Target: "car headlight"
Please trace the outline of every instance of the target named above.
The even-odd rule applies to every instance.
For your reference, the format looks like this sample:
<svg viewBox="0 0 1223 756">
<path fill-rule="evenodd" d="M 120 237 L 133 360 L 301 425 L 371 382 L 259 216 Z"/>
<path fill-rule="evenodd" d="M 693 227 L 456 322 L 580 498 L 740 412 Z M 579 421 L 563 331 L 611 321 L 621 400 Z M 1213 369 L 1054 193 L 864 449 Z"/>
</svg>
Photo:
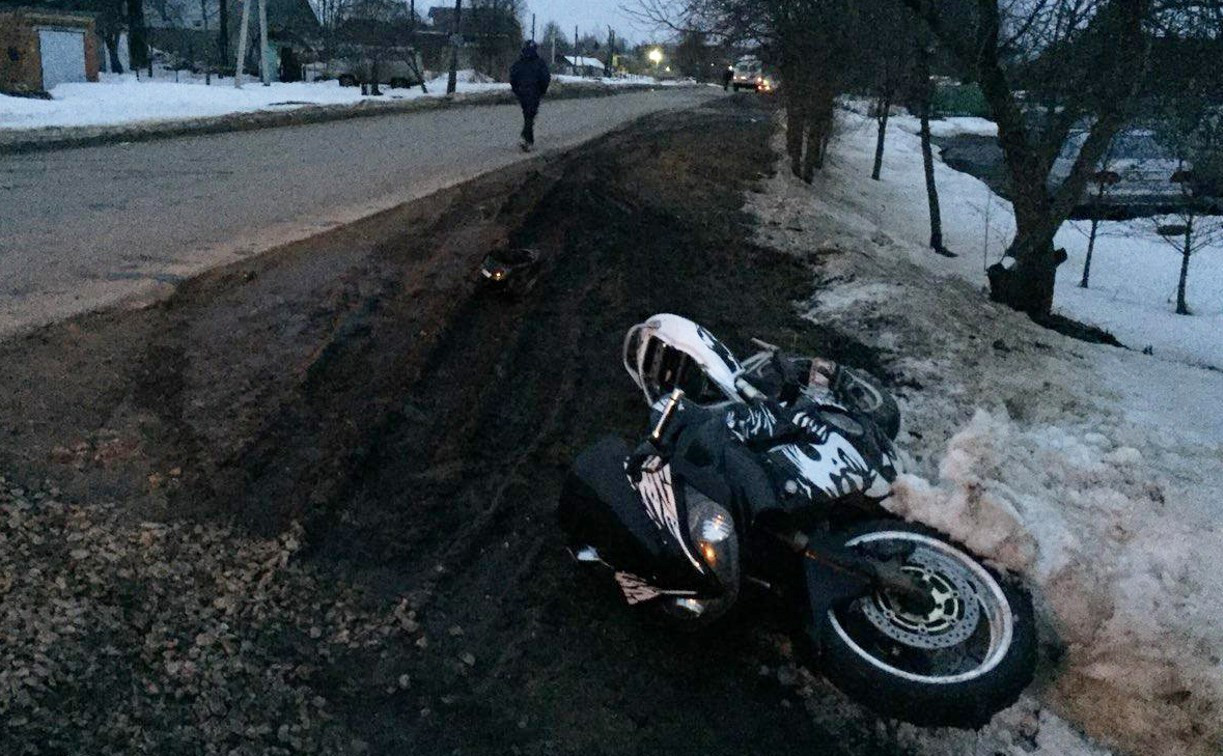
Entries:
<svg viewBox="0 0 1223 756">
<path fill-rule="evenodd" d="M 686 490 L 687 498 L 689 535 L 701 558 L 713 570 L 724 590 L 731 594 L 737 593 L 739 578 L 739 545 L 732 516 L 725 508 L 689 486 Z"/>
</svg>

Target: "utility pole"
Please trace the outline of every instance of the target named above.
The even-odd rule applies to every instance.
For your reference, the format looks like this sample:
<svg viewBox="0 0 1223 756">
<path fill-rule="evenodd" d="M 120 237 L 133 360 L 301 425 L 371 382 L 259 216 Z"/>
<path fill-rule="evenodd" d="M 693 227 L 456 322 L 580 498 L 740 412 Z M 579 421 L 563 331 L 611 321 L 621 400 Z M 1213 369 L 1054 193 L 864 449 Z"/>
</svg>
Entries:
<svg viewBox="0 0 1223 756">
<path fill-rule="evenodd" d="M 553 34 L 551 40 L 551 66 L 554 68 L 556 64 L 556 34 Z"/>
<path fill-rule="evenodd" d="M 574 42 L 571 56 L 572 68 L 570 73 L 576 75 L 577 71 L 579 49 L 578 40 L 578 25 L 575 23 L 574 34 Z"/>
<path fill-rule="evenodd" d="M 608 24 L 609 37 L 608 46 L 608 53 L 607 74 L 610 75 L 614 73 L 615 43 L 615 36 L 614 29 Z"/>
<path fill-rule="evenodd" d="M 242 3 L 242 15 L 240 25 L 239 40 L 234 81 L 234 87 L 240 89 L 242 80 L 243 70 L 243 63 L 245 57 L 249 23 L 250 7 L 250 0 L 240 0 Z"/>
<path fill-rule="evenodd" d="M 261 49 L 260 57 L 261 63 L 261 80 L 264 86 L 270 86 L 269 58 L 268 53 L 267 23 L 266 4 L 267 0 L 259 0 L 259 14 Z"/>
<path fill-rule="evenodd" d="M 460 34 L 461 22 L 462 0 L 456 0 L 455 11 L 455 18 L 452 31 L 451 42 L 451 55 L 447 88 L 447 95 L 454 94 L 456 90 L 457 80 L 458 46 L 461 39 Z"/>
<path fill-rule="evenodd" d="M 535 40 L 536 28 L 536 14 L 532 12 L 531 23 L 531 33 L 530 38 L 533 42 Z"/>
</svg>

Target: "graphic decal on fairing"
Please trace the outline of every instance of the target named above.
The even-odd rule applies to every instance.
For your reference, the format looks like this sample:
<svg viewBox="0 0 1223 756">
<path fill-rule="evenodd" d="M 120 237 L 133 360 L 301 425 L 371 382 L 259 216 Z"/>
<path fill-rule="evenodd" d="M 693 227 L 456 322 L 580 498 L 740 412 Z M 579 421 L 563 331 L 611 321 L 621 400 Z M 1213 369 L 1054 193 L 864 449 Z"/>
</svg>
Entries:
<svg viewBox="0 0 1223 756">
<path fill-rule="evenodd" d="M 695 596 L 697 592 L 688 590 L 667 590 L 658 588 L 650 584 L 643 578 L 631 573 L 620 571 L 616 571 L 614 576 L 628 604 L 632 605 L 665 595 L 670 596 Z"/>
<path fill-rule="evenodd" d="M 726 419 L 726 425 L 738 441 L 746 443 L 755 438 L 770 435 L 776 425 L 776 420 L 771 412 L 762 405 L 736 405 L 727 412 Z"/>
<path fill-rule="evenodd" d="M 614 576 L 628 604 L 632 605 L 655 598 L 660 595 L 660 591 L 647 583 L 644 579 L 630 573 L 617 571 Z"/>
<path fill-rule="evenodd" d="M 828 498 L 835 498 L 866 489 L 870 484 L 875 474 L 855 448 L 840 434 L 827 431 L 825 439 L 818 443 L 789 444 L 778 447 L 770 454 L 776 461 L 793 470 L 795 476 L 791 478 L 802 493 L 809 498 L 814 498 L 817 492 Z"/>
<path fill-rule="evenodd" d="M 720 358 L 733 373 L 741 370 L 741 367 L 731 351 L 705 328 L 699 324 L 695 324 L 698 336 L 704 344 Z"/>
<path fill-rule="evenodd" d="M 667 531 L 679 545 L 688 559 L 698 571 L 704 572 L 702 564 L 690 551 L 680 528 L 677 505 L 673 491 L 670 463 L 663 465 L 653 472 L 648 471 L 658 465 L 659 458 L 651 455 L 643 463 L 640 481 L 634 481 L 631 471 L 627 471 L 630 483 L 642 499 L 649 517 L 659 529 Z"/>
<path fill-rule="evenodd" d="M 835 498 L 866 489 L 872 485 L 876 473 L 849 440 L 837 432 L 816 413 L 802 411 L 795 414 L 791 421 L 805 432 L 806 440 L 800 443 L 786 444 L 775 447 L 769 455 L 782 470 L 790 472 L 786 479 L 793 482 L 798 493 L 811 500 L 819 496 Z M 770 435 L 778 422 L 769 409 L 762 405 L 737 405 L 727 412 L 726 423 L 731 432 L 740 442 L 747 443 L 756 438 Z"/>
</svg>

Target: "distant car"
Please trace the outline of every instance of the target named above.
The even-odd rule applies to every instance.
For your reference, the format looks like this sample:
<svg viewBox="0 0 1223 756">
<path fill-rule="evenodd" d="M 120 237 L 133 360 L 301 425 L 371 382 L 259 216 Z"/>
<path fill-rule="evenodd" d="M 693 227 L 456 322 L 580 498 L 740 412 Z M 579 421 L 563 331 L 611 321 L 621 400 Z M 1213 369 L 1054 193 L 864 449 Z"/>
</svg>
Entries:
<svg viewBox="0 0 1223 756">
<path fill-rule="evenodd" d="M 421 73 L 423 69 L 419 54 L 410 48 L 382 48 L 351 46 L 346 52 L 345 57 L 335 58 L 311 67 L 314 80 L 325 80 L 336 79 L 341 86 L 357 86 L 376 82 L 391 88 L 406 88 L 420 85 L 422 81 Z"/>
<path fill-rule="evenodd" d="M 757 58 L 750 56 L 745 56 L 734 65 L 731 83 L 735 91 L 743 89 L 752 89 L 758 92 L 767 94 L 775 91 L 776 87 L 775 80 L 764 72 L 763 63 Z"/>
<path fill-rule="evenodd" d="M 759 84 L 763 79 L 763 64 L 759 59 L 752 57 L 745 57 L 736 62 L 731 83 L 735 91 L 745 88 L 757 89 Z"/>
</svg>

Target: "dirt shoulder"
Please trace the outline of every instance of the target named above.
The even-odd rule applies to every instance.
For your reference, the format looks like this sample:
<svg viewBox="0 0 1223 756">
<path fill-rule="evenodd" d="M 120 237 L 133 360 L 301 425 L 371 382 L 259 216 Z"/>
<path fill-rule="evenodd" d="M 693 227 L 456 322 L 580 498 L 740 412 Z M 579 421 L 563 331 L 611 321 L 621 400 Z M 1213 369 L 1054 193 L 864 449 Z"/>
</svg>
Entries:
<svg viewBox="0 0 1223 756">
<path fill-rule="evenodd" d="M 808 295 L 812 274 L 806 260 L 754 245 L 742 198 L 772 172 L 771 115 L 754 96 L 724 98 L 696 110 L 652 116 L 574 152 L 510 168 L 343 229 L 199 277 L 148 309 L 88 315 L 0 344 L 0 467 L 8 476 L 0 502 L 5 606 L 47 607 L 32 623 L 59 627 L 57 643 L 42 644 L 21 613 L 0 613 L 0 630 L 14 674 L 40 682 L 0 688 L 0 740 L 16 751 L 53 741 L 69 751 L 104 753 L 138 741 L 163 752 L 283 752 L 299 747 L 338 753 L 895 753 L 903 751 L 869 716 L 794 663 L 783 618 L 763 603 L 712 635 L 675 636 L 646 623 L 577 575 L 563 551 L 552 513 L 570 459 L 601 433 L 639 434 L 644 411 L 618 361 L 624 328 L 659 310 L 691 315 L 741 350 L 753 335 L 878 371 L 873 354 L 855 341 L 801 319 L 791 303 Z M 472 272 L 489 247 L 506 242 L 540 249 L 549 265 L 529 300 L 508 301 L 480 290 Z M 64 617 L 84 606 L 96 633 L 63 634 Z"/>
<path fill-rule="evenodd" d="M 310 124 L 347 119 L 407 113 L 450 107 L 505 104 L 515 102 L 508 90 L 411 99 L 364 100 L 354 104 L 306 105 L 283 111 L 258 111 L 189 119 L 145 122 L 112 126 L 60 127 L 32 130 L 0 130 L 0 155 L 13 154 L 200 135 Z M 608 86 L 604 85 L 559 82 L 549 90 L 549 99 L 581 99 L 657 89 L 651 85 Z"/>
</svg>

